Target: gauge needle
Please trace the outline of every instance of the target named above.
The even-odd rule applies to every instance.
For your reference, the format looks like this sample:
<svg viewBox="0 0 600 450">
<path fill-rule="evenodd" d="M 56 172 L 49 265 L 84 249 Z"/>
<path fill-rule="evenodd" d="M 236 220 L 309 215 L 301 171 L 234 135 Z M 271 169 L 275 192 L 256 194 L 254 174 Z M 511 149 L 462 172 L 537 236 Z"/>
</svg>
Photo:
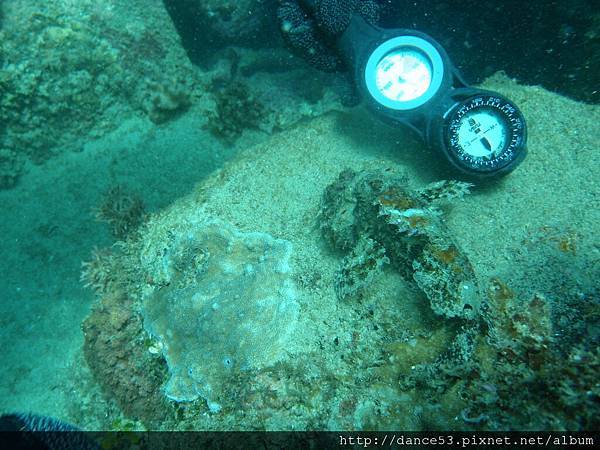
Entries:
<svg viewBox="0 0 600 450">
<path fill-rule="evenodd" d="M 480 139 L 480 141 L 487 151 L 491 153 L 492 151 L 492 146 L 488 139 L 485 137 L 484 137 Z"/>
</svg>

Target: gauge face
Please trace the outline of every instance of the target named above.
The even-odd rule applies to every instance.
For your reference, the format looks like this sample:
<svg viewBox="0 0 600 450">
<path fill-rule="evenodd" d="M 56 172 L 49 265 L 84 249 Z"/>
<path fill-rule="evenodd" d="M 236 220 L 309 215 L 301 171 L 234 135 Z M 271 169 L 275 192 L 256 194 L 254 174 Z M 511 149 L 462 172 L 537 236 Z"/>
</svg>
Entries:
<svg viewBox="0 0 600 450">
<path fill-rule="evenodd" d="M 524 155 L 525 150 L 526 128 L 524 118 L 513 103 L 499 96 L 480 95 L 463 102 L 452 109 L 447 117 L 445 138 L 448 154 L 459 167 L 468 172 L 491 173 L 501 170 L 520 161 Z"/>
<path fill-rule="evenodd" d="M 501 155 L 506 146 L 507 140 L 507 134 L 510 126 L 505 117 L 498 110 L 486 107 L 470 111 L 461 118 L 458 123 L 456 133 L 457 142 L 463 152 L 473 158 L 478 158 L 490 160 Z"/>
<path fill-rule="evenodd" d="M 398 111 L 410 111 L 425 105 L 440 91 L 445 75 L 446 67 L 443 59 L 434 42 L 419 36 L 411 35 L 400 35 L 384 41 L 376 46 L 370 54 L 362 71 L 364 78 L 364 83 L 368 93 L 375 102 L 376 106 Z"/>
<path fill-rule="evenodd" d="M 387 98 L 394 101 L 407 102 L 415 99 L 425 94 L 431 85 L 433 69 L 429 60 L 423 53 L 414 48 L 408 47 L 402 47 L 389 53 L 377 64 L 376 73 L 376 84 L 379 91 Z"/>
</svg>

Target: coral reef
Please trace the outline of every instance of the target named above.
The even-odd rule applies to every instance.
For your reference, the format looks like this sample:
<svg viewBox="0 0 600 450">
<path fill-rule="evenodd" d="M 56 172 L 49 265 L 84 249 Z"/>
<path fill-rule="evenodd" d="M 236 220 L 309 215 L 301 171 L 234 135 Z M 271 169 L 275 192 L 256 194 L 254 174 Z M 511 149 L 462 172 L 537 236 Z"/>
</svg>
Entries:
<svg viewBox="0 0 600 450">
<path fill-rule="evenodd" d="M 354 147 L 356 137 L 339 131 L 356 126 L 347 114 L 329 114 L 272 136 L 269 141 L 243 150 L 237 159 L 218 170 L 191 193 L 150 218 L 111 258 L 99 257 L 89 278 L 104 288 L 103 299 L 112 293 L 129 312 L 131 327 L 112 328 L 107 334 L 86 333 L 87 346 L 103 349 L 94 339 L 112 339 L 132 355 L 119 360 L 121 372 L 115 375 L 110 352 L 90 352 L 96 378 L 118 377 L 121 386 L 104 379 L 106 396 L 119 405 L 135 394 L 136 386 L 152 386 L 155 412 L 138 400 L 140 420 L 147 429 L 251 430 L 330 429 L 481 430 L 598 429 L 598 348 L 600 333 L 597 282 L 597 259 L 591 195 L 583 201 L 579 184 L 591 181 L 592 173 L 564 189 L 560 184 L 571 147 L 546 139 L 556 160 L 552 173 L 529 167 L 518 178 L 446 206 L 465 193 L 469 185 L 453 182 L 434 183 L 423 189 L 416 189 L 419 177 L 403 177 L 380 151 L 397 141 L 370 135 L 367 123 L 356 128 L 373 144 L 365 153 Z M 229 258 L 218 235 L 245 237 L 252 229 L 293 243 L 288 277 L 297 283 L 298 321 L 278 360 L 238 370 L 240 359 L 224 357 L 223 347 L 210 334 L 198 347 L 216 352 L 199 360 L 207 362 L 206 372 L 176 373 L 184 388 L 197 397 L 191 401 L 169 400 L 166 396 L 173 373 L 173 360 L 186 341 L 168 338 L 167 323 L 180 313 L 194 330 L 224 329 L 219 313 L 232 311 L 235 302 L 228 297 L 223 308 L 209 309 L 202 281 L 225 273 L 211 270 L 211 263 Z M 560 106 L 566 101 L 537 89 L 521 88 L 537 99 L 538 115 L 556 100 Z M 161 363 L 163 370 L 146 374 L 134 370 L 138 352 Z M 457 289 L 478 273 L 482 297 L 472 302 Z M 99 327 L 108 322 L 109 309 L 94 308 L 89 318 Z M 206 402 L 206 381 L 215 390 Z M 176 335 L 189 327 L 175 324 Z M 206 228 L 211 222 L 232 224 Z M 523 192 L 518 183 L 532 183 Z M 248 315 L 257 313 L 250 302 Z M 460 246 L 468 252 L 471 268 Z M 340 166 L 353 168 L 339 174 Z M 201 313 L 210 321 L 198 322 Z M 233 287 L 246 276 L 233 279 Z"/>
<path fill-rule="evenodd" d="M 430 306 L 435 313 L 451 318 L 473 319 L 478 317 L 481 300 L 476 277 L 470 262 L 453 241 L 452 237 L 444 225 L 441 211 L 435 207 L 436 203 L 462 197 L 468 189 L 468 184 L 452 181 L 435 183 L 419 191 L 408 191 L 406 179 L 385 171 L 358 173 L 346 170 L 326 189 L 320 214 L 320 226 L 324 237 L 336 248 L 343 251 L 353 249 L 364 238 L 370 239 L 385 250 L 385 255 L 396 269 L 406 277 L 413 279 L 416 284 L 429 298 Z M 382 264 L 369 264 L 372 270 L 380 268 Z M 358 274 L 359 279 L 369 280 L 364 274 Z M 351 271 L 343 268 L 342 272 L 350 276 Z M 355 265 L 364 272 L 364 265 Z M 349 285 L 356 285 L 355 281 L 349 280 Z"/>
<path fill-rule="evenodd" d="M 13 187 L 23 168 L 25 159 L 40 165 L 60 151 L 81 149 L 84 142 L 95 136 L 100 136 L 117 127 L 127 118 L 141 111 L 148 111 L 152 119 L 166 120 L 172 112 L 181 110 L 186 103 L 179 89 L 165 88 L 172 79 L 190 79 L 192 73 L 168 16 L 161 5 L 134 0 L 126 5 L 107 0 L 71 2 L 44 1 L 33 3 L 23 2 L 4 4 L 3 27 L 0 32 L 0 188 Z M 152 81 L 140 84 L 139 79 Z"/>
<path fill-rule="evenodd" d="M 162 279 L 167 285 L 146 298 L 143 309 L 145 327 L 161 343 L 169 368 L 170 377 L 164 389 L 167 397 L 178 402 L 194 400 L 199 397 L 206 399 L 210 411 L 218 412 L 221 408 L 224 387 L 236 372 L 272 365 L 281 358 L 287 337 L 293 332 L 298 312 L 288 261 L 291 253 L 291 244 L 262 233 L 242 233 L 223 221 L 210 220 L 189 228 L 166 242 L 159 272 L 154 274 L 155 279 Z"/>
<path fill-rule="evenodd" d="M 122 87 L 123 78 L 117 62 L 118 53 L 106 39 L 98 35 L 89 22 L 71 22 L 56 11 L 51 9 L 46 11 L 38 11 L 30 17 L 9 17 L 13 20 L 23 20 L 12 25 L 20 28 L 19 39 L 8 39 L 6 35 L 12 27 L 1 32 L 0 40 L 2 47 L 3 63 L 0 69 L 0 89 L 2 93 L 0 104 L 0 118 L 7 128 L 2 142 L 13 151 L 25 153 L 32 162 L 40 164 L 52 155 L 52 146 L 65 142 L 81 129 L 90 129 L 101 111 L 107 107 L 106 99 Z"/>
<path fill-rule="evenodd" d="M 273 259 L 261 262 L 269 265 L 287 254 L 285 242 L 254 233 L 254 245 L 235 245 L 236 238 L 248 241 L 249 233 L 241 233 L 223 222 L 203 219 L 165 226 L 157 219 L 142 243 L 130 242 L 125 254 L 98 257 L 97 270 L 108 276 L 101 302 L 84 323 L 86 357 L 98 381 L 129 417 L 140 418 L 146 427 L 166 426 L 250 429 L 325 428 L 506 430 L 511 429 L 597 429 L 600 404 L 597 374 L 600 369 L 599 339 L 600 305 L 594 292 L 576 301 L 551 301 L 542 293 L 522 294 L 495 276 L 487 284 L 485 308 L 480 309 L 481 327 L 472 320 L 440 320 L 437 315 L 406 319 L 399 304 L 374 303 L 367 294 L 380 279 L 373 276 L 384 267 L 395 267 L 374 239 L 359 238 L 338 273 L 338 294 L 345 294 L 337 310 L 340 315 L 348 304 L 354 312 L 334 334 L 319 338 L 319 351 L 279 359 L 267 355 L 259 348 L 252 350 L 264 364 L 244 363 L 244 345 L 234 345 L 222 336 L 236 339 L 244 337 L 257 344 L 251 329 L 241 331 L 217 318 L 220 313 L 231 317 L 239 299 L 219 297 L 217 284 L 230 288 L 256 275 L 255 282 L 283 283 L 286 273 L 270 280 L 269 271 L 261 272 L 259 254 L 266 250 L 265 240 L 272 243 Z M 451 198 L 464 192 L 463 185 L 445 182 L 419 191 L 403 191 L 431 205 L 447 194 Z M 278 322 L 264 336 L 279 336 L 286 319 L 259 313 L 252 302 L 243 306 L 244 317 L 261 327 L 273 319 Z M 174 374 L 190 396 L 207 396 L 208 382 L 212 389 L 210 401 L 167 402 Z M 194 357 L 180 359 L 185 366 L 203 362 L 189 372 L 173 371 L 173 360 L 183 350 Z M 239 256 L 240 260 L 255 259 L 250 270 L 245 264 L 227 264 L 229 258 Z M 367 179 L 399 179 L 389 173 L 376 177 L 371 172 Z M 198 345 L 173 337 L 187 333 Z M 355 180 L 361 176 L 344 171 L 342 179 Z M 133 297 L 121 294 L 126 288 Z M 564 325 L 561 317 L 571 318 Z"/>
</svg>

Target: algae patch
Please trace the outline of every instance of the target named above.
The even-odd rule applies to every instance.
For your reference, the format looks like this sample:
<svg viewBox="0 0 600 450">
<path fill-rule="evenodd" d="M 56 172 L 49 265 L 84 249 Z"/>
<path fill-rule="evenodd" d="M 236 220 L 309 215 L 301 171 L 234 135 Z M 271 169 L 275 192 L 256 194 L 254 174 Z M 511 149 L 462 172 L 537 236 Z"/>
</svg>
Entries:
<svg viewBox="0 0 600 450">
<path fill-rule="evenodd" d="M 144 302 L 144 324 L 147 330 L 162 343 L 164 355 L 169 367 L 170 377 L 164 387 L 165 395 L 172 400 L 181 402 L 204 398 L 212 412 L 220 411 L 221 394 L 231 377 L 241 370 L 249 370 L 271 365 L 282 358 L 287 340 L 293 334 L 299 310 L 289 264 L 292 248 L 291 243 L 264 233 L 243 233 L 224 221 L 212 219 L 203 223 L 189 224 L 178 232 L 169 231 L 160 263 L 166 285 L 149 295 Z"/>
</svg>

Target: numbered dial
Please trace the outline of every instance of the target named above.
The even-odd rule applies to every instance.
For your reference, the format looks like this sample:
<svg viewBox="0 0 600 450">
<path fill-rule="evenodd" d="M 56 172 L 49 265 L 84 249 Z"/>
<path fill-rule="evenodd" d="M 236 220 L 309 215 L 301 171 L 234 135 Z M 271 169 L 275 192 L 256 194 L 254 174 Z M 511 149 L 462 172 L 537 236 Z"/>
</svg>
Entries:
<svg viewBox="0 0 600 450">
<path fill-rule="evenodd" d="M 416 49 L 410 48 L 401 48 L 388 54 L 377 64 L 376 83 L 378 89 L 382 95 L 391 100 L 403 102 L 410 101 L 420 97 L 429 89 L 432 79 L 432 70 L 431 63 L 425 55 Z"/>
<path fill-rule="evenodd" d="M 461 168 L 469 172 L 490 173 L 515 166 L 523 157 L 525 152 L 526 128 L 523 116 L 514 104 L 499 96 L 483 95 L 469 99 L 454 107 L 448 116 L 445 137 L 448 152 L 453 161 Z"/>
<path fill-rule="evenodd" d="M 428 37 L 408 34 L 401 34 L 383 41 L 374 48 L 358 72 L 362 74 L 368 97 L 378 109 L 384 108 L 390 111 L 412 111 L 425 105 L 436 96 L 445 78 L 446 68 L 444 61 L 436 43 Z"/>
</svg>

